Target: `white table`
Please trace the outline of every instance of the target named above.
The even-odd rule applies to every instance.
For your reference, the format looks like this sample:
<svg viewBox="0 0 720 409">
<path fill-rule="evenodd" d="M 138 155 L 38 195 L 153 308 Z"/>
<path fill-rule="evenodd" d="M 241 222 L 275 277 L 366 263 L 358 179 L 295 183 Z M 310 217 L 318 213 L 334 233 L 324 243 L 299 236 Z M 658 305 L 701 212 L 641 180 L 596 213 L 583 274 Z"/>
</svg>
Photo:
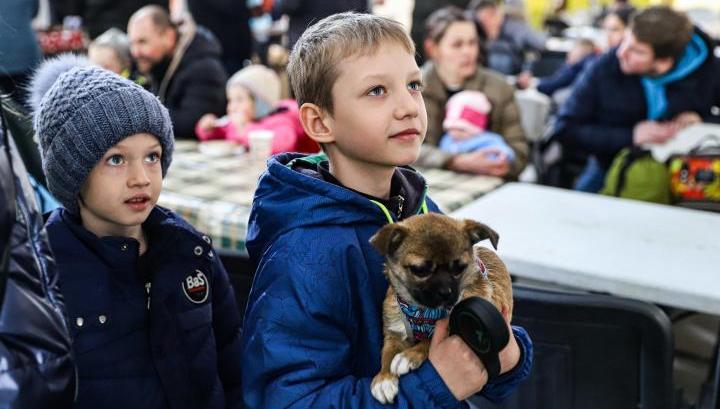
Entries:
<svg viewBox="0 0 720 409">
<path fill-rule="evenodd" d="M 594 195 L 529 184 L 510 183 L 453 212 L 454 217 L 477 219 L 495 229 L 500 237 L 498 252 L 512 274 L 521 277 L 617 295 L 690 310 L 720 315 L 720 214 Z"/>
</svg>

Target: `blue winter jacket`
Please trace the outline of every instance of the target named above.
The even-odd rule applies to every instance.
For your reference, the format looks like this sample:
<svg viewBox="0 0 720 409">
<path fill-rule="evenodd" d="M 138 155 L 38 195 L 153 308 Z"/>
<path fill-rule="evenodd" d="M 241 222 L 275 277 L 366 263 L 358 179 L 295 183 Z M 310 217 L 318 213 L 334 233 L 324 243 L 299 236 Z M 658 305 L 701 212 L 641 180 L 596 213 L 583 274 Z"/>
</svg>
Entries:
<svg viewBox="0 0 720 409">
<path fill-rule="evenodd" d="M 146 280 L 138 273 L 138 241 L 121 237 L 98 237 L 82 227 L 78 218 L 61 208 L 52 213 L 47 223 L 51 246 L 57 259 L 61 292 L 65 298 L 79 379 L 79 391 L 75 408 L 97 409 L 158 408 L 180 409 L 215 408 L 220 409 L 241 407 L 240 386 L 240 318 L 226 272 L 213 251 L 210 240 L 169 210 L 155 207 L 143 226 L 148 237 L 152 261 L 150 293 L 146 291 Z"/>
<path fill-rule="evenodd" d="M 574 84 L 572 93 L 560 110 L 553 134 L 565 145 L 593 154 L 604 169 L 608 168 L 614 157 L 622 148 L 632 146 L 633 142 L 633 129 L 636 124 L 648 118 L 648 108 L 640 75 L 626 75 L 621 71 L 615 48 L 600 57 L 583 72 Z M 670 83 L 665 87 L 668 103 L 666 114 L 660 120 L 670 119 L 685 111 L 695 111 L 707 122 L 720 122 L 720 117 L 712 114 L 712 108 L 720 105 L 720 64 L 715 56 L 710 52 L 705 62 L 691 74 L 680 80 Z M 695 32 L 701 36 L 710 50 L 714 48 L 712 42 L 699 30 Z"/>
<path fill-rule="evenodd" d="M 302 155 L 285 153 L 270 160 L 268 171 L 261 177 L 251 212 L 247 244 L 251 259 L 258 265 L 244 321 L 242 384 L 245 403 L 247 408 L 359 408 L 382 407 L 370 394 L 370 382 L 380 369 L 382 341 L 382 303 L 389 285 L 382 272 L 383 258 L 371 246 L 367 240 L 388 221 L 382 210 L 363 195 L 289 168 L 286 164 Z M 467 406 L 455 399 L 430 362 L 426 361 L 421 367 L 400 378 L 400 392 L 394 403 L 398 408 L 458 408 Z M 530 373 L 532 346 L 523 329 L 513 328 L 525 357 L 517 367 L 483 389 L 482 395 L 498 401 L 512 392 L 517 384 Z M 419 173 L 403 168 L 403 172 L 419 190 L 414 204 L 406 201 L 414 213 L 420 212 L 425 183 Z M 438 211 L 437 206 L 426 198 L 430 211 Z"/>
</svg>

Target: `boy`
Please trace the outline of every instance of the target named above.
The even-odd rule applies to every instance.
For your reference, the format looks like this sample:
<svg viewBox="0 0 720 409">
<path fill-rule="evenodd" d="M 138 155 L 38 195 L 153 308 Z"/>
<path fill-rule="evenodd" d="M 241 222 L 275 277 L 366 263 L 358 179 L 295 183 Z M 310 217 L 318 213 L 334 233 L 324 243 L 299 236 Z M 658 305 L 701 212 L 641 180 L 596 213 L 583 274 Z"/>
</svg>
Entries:
<svg viewBox="0 0 720 409">
<path fill-rule="evenodd" d="M 425 195 L 426 183 L 418 173 L 406 166 L 416 159 L 428 124 L 421 93 L 420 71 L 414 61 L 414 45 L 397 22 L 370 15 L 344 13 L 328 17 L 308 29 L 295 46 L 287 70 L 300 107 L 300 117 L 307 134 L 322 146 L 328 157 L 285 154 L 272 158 L 256 192 L 248 233 L 248 251 L 258 267 L 247 310 L 243 338 L 243 397 L 247 408 L 295 407 L 300 408 L 353 407 L 381 407 L 371 394 L 370 381 L 379 370 L 382 339 L 382 304 L 388 284 L 382 272 L 382 258 L 367 241 L 382 225 L 422 212 L 439 210 Z M 485 368 L 459 337 L 448 337 L 446 319 L 438 323 L 427 362 L 400 378 L 395 405 L 408 408 L 447 408 L 466 407 L 462 400 L 478 392 L 494 400 L 503 398 L 530 371 L 532 350 L 528 335 L 518 327 L 501 357 L 504 376 L 487 386 Z"/>
<path fill-rule="evenodd" d="M 46 227 L 57 262 L 61 292 L 65 298 L 79 381 L 76 408 L 239 408 L 240 322 L 227 274 L 213 251 L 209 238 L 199 233 L 171 211 L 155 206 L 174 150 L 170 117 L 157 98 L 136 84 L 75 57 L 67 56 L 45 63 L 34 76 L 32 93 L 35 109 L 34 126 L 39 139 L 49 189 L 64 206 L 51 214 Z"/>
</svg>

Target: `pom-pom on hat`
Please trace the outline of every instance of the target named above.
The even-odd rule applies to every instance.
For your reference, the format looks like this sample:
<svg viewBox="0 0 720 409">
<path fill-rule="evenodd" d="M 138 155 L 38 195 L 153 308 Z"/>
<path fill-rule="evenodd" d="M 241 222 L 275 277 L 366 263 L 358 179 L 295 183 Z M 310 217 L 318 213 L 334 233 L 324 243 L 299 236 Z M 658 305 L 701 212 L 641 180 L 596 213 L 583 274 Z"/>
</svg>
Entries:
<svg viewBox="0 0 720 409">
<path fill-rule="evenodd" d="M 445 130 L 454 129 L 462 129 L 469 133 L 474 134 L 482 132 L 486 130 L 488 125 L 488 117 L 492 107 L 491 103 L 484 93 L 477 91 L 471 91 L 469 90 L 460 92 L 450 97 L 446 105 L 446 115 L 442 125 Z"/>
<path fill-rule="evenodd" d="M 87 59 L 68 54 L 44 62 L 34 74 L 30 87 L 30 99 L 34 112 L 33 126 L 40 146 L 43 168 L 50 191 L 67 210 L 75 214 L 79 213 L 77 198 L 81 188 L 91 171 L 109 149 L 125 138 L 140 133 L 148 133 L 157 137 L 162 147 L 161 171 L 164 177 L 171 162 L 174 143 L 171 121 L 167 110 L 156 97 L 138 85 L 111 72 L 91 65 Z"/>
</svg>

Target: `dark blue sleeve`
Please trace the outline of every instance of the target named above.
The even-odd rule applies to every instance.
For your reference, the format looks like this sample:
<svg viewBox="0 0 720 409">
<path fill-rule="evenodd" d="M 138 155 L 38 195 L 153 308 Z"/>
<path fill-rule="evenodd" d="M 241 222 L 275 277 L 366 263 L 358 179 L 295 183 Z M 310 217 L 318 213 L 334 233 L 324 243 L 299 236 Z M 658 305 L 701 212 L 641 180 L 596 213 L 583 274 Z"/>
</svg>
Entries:
<svg viewBox="0 0 720 409">
<path fill-rule="evenodd" d="M 212 320 L 217 349 L 217 362 L 219 375 L 225 393 L 226 403 L 226 408 L 242 408 L 242 393 L 240 384 L 242 363 L 241 354 L 241 322 L 233 290 L 230 284 L 227 273 L 219 259 L 216 255 L 211 265 L 213 278 L 212 295 Z"/>
<path fill-rule="evenodd" d="M 364 263 L 364 256 L 352 248 L 336 247 L 299 233 L 295 238 L 283 236 L 266 251 L 259 265 L 244 322 L 242 382 L 246 408 L 377 408 L 386 407 L 411 408 L 465 408 L 466 404 L 455 399 L 429 361 L 400 378 L 399 391 L 393 406 L 380 404 L 370 393 L 371 377 L 356 377 L 351 371 L 355 360 L 368 358 L 356 356 L 353 341 L 360 320 L 352 306 L 353 292 L 347 281 L 347 274 L 359 273 L 351 271 Z"/>
<path fill-rule="evenodd" d="M 536 89 L 542 93 L 551 96 L 558 90 L 569 86 L 573 83 L 580 71 L 577 66 L 577 64 L 572 65 L 564 64 L 557 72 L 550 76 L 541 78 Z"/>
<path fill-rule="evenodd" d="M 609 126 L 598 122 L 596 115 L 599 105 L 599 88 L 605 86 L 602 77 L 603 64 L 592 64 L 588 69 L 584 70 L 574 84 L 572 92 L 570 96 L 560 109 L 554 131 L 554 137 L 566 145 L 578 147 L 590 153 L 597 154 L 614 154 L 622 148 L 632 145 L 633 135 L 633 126 Z"/>
<path fill-rule="evenodd" d="M 517 365 L 513 369 L 502 375 L 485 385 L 480 394 L 492 402 L 499 403 L 513 393 L 519 384 L 528 377 L 532 369 L 533 359 L 533 345 L 528 333 L 522 327 L 512 326 L 513 332 L 521 352 L 521 357 Z"/>
</svg>

